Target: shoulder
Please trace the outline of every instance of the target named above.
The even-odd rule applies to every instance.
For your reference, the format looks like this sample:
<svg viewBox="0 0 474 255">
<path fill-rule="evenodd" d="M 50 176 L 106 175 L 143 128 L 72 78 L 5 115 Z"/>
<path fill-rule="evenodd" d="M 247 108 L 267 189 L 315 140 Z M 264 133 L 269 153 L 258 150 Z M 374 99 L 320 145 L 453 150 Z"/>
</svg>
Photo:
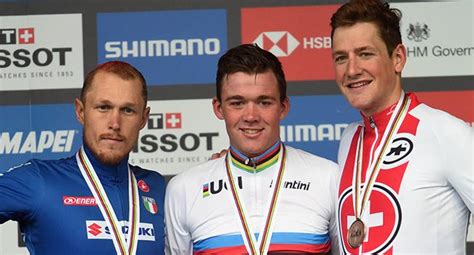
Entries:
<svg viewBox="0 0 474 255">
<path fill-rule="evenodd" d="M 202 185 L 202 182 L 207 179 L 211 176 L 222 173 L 224 169 L 225 163 L 225 157 L 220 157 L 220 158 L 212 160 L 206 162 L 193 167 L 182 172 L 175 176 L 170 180 L 168 184 L 168 188 L 167 192 L 173 192 L 173 190 L 177 190 L 177 192 L 189 189 L 193 189 L 194 186 L 198 186 Z"/>
<path fill-rule="evenodd" d="M 464 121 L 442 110 L 437 109 L 429 106 L 425 104 L 420 104 L 409 112 L 410 114 L 419 120 L 422 128 L 430 130 L 438 136 L 445 136 L 449 137 L 453 135 L 458 136 L 467 136 L 472 135 L 472 128 Z"/>
<path fill-rule="evenodd" d="M 25 176 L 46 175 L 50 173 L 55 171 L 59 171 L 63 172 L 68 170 L 72 167 L 78 167 L 75 163 L 74 157 L 69 158 L 53 160 L 32 159 L 26 162 L 12 167 L 6 170 L 6 174 L 16 175 L 18 176 L 22 175 Z"/>
<path fill-rule="evenodd" d="M 130 167 L 134 173 L 137 177 L 138 178 L 142 178 L 153 179 L 153 181 L 156 181 L 160 183 L 164 183 L 165 182 L 165 178 L 157 171 L 141 168 L 140 166 L 134 165 L 130 165 Z"/>
</svg>

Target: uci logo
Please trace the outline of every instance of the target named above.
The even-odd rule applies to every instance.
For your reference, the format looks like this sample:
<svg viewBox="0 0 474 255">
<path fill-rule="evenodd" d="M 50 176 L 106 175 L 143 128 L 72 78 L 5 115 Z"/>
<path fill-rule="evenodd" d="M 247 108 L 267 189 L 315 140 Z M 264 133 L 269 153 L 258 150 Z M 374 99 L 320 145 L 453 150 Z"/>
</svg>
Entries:
<svg viewBox="0 0 474 255">
<path fill-rule="evenodd" d="M 390 169 L 398 166 L 403 164 L 408 161 L 410 155 L 413 150 L 414 146 L 413 139 L 414 141 L 414 136 L 407 133 L 397 134 L 393 140 L 391 146 L 388 148 L 384 158 L 382 169 Z"/>
</svg>

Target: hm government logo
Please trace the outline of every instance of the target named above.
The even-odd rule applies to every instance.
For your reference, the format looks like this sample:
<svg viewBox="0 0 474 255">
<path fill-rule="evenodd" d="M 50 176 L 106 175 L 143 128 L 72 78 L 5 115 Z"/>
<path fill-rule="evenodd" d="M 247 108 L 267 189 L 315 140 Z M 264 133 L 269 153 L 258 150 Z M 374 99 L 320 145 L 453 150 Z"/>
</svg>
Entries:
<svg viewBox="0 0 474 255">
<path fill-rule="evenodd" d="M 278 57 L 284 57 L 288 56 L 298 47 L 300 43 L 293 35 L 286 31 L 275 31 L 271 32 L 261 32 L 253 42 L 258 45 L 264 49 L 269 51 Z"/>
<path fill-rule="evenodd" d="M 429 29 L 427 24 L 421 24 L 417 22 L 418 23 L 413 24 L 409 23 L 409 27 L 407 30 L 407 37 L 408 39 L 416 42 L 420 42 L 424 40 L 427 40 L 430 36 L 430 29 Z"/>
</svg>

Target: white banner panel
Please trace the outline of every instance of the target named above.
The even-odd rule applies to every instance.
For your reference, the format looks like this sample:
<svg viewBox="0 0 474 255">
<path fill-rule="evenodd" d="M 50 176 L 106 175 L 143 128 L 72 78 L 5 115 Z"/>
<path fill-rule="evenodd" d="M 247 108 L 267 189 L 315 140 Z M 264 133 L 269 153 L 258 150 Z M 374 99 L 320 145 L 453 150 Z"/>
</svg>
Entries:
<svg viewBox="0 0 474 255">
<path fill-rule="evenodd" d="M 405 77 L 425 77 L 470 75 L 474 75 L 474 37 L 473 6 L 474 2 L 471 0 L 465 0 L 461 1 L 439 2 L 407 3 L 395 3 L 390 5 L 401 10 L 403 15 L 401 27 L 402 39 L 407 48 L 408 61 L 402 74 Z"/>
<path fill-rule="evenodd" d="M 218 119 L 212 111 L 212 99 L 195 99 L 189 100 L 149 101 L 151 109 L 150 118 L 146 127 L 141 131 L 137 145 L 130 157 L 130 163 L 148 169 L 157 171 L 164 175 L 174 175 L 198 164 L 206 162 L 213 153 L 221 150 L 227 148 L 229 144 L 224 122 Z"/>
<path fill-rule="evenodd" d="M 0 17 L 0 91 L 50 89 L 81 88 L 83 80 L 83 49 L 82 26 L 82 14 L 57 14 L 55 15 L 41 15 L 7 16 Z"/>
</svg>

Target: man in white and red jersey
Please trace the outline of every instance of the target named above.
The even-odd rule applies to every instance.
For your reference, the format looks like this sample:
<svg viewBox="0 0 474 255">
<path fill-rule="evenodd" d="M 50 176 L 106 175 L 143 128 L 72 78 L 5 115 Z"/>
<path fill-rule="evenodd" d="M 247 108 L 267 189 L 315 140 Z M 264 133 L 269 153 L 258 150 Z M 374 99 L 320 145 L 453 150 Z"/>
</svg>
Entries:
<svg viewBox="0 0 474 255">
<path fill-rule="evenodd" d="M 337 254 L 337 231 L 335 222 L 337 183 L 339 177 L 337 165 L 330 161 L 284 145 L 279 138 L 280 121 L 286 116 L 289 110 L 289 100 L 286 94 L 286 83 L 280 61 L 272 54 L 254 45 L 246 44 L 231 49 L 219 59 L 217 75 L 217 96 L 213 100 L 213 108 L 217 117 L 225 122 L 231 145 L 225 156 L 205 163 L 182 173 L 172 179 L 168 185 L 165 202 L 165 215 L 167 236 L 166 249 L 167 254 L 220 254 L 224 255 L 245 254 L 327 254 L 333 245 L 333 253 Z"/>
<path fill-rule="evenodd" d="M 362 121 L 350 125 L 346 130 L 341 141 L 338 159 L 342 172 L 338 192 L 338 227 L 340 236 L 341 252 L 348 254 L 464 254 L 469 213 L 474 210 L 473 130 L 469 125 L 445 112 L 431 108 L 419 102 L 414 94 L 404 92 L 401 85 L 401 73 L 406 61 L 406 50 L 401 41 L 399 22 L 401 12 L 378 0 L 354 0 L 340 7 L 331 18 L 333 59 L 337 83 L 342 93 L 353 107 L 361 111 Z"/>
</svg>

